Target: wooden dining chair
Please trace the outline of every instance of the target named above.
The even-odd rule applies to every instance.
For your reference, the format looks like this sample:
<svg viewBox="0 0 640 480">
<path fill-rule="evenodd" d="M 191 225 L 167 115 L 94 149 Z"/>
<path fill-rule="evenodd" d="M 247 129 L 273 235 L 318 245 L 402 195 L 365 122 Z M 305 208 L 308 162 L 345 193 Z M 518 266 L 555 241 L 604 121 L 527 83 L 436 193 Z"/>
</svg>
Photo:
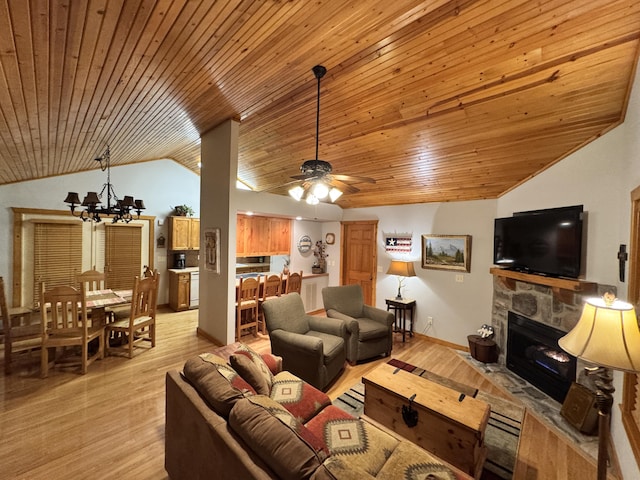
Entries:
<svg viewBox="0 0 640 480">
<path fill-rule="evenodd" d="M 84 286 L 80 290 L 71 286 L 60 286 L 47 290 L 43 282 L 40 289 L 42 342 L 41 351 L 41 378 L 47 378 L 50 361 L 55 365 L 58 361 L 57 354 L 58 347 L 65 349 L 65 355 L 61 356 L 59 363 L 63 365 L 80 365 L 81 374 L 86 374 L 89 365 L 95 361 L 104 357 L 105 333 L 104 325 L 90 322 L 88 318 Z M 76 356 L 67 355 L 71 350 L 66 347 L 80 346 L 79 360 Z M 96 339 L 97 341 L 97 350 L 92 344 Z M 51 359 L 49 356 L 51 350 Z"/>
<path fill-rule="evenodd" d="M 241 278 L 240 277 L 236 305 L 236 339 L 240 340 L 243 331 L 255 328 L 255 335 L 257 335 L 258 327 L 258 315 L 260 276 L 255 277 Z"/>
<path fill-rule="evenodd" d="M 75 279 L 78 284 L 85 284 L 85 291 L 90 291 L 101 290 L 105 288 L 105 274 L 94 269 L 90 269 L 79 274 L 76 274 Z"/>
<path fill-rule="evenodd" d="M 134 347 L 146 342 L 150 344 L 150 348 L 155 347 L 156 339 L 156 313 L 158 288 L 160 275 L 156 272 L 153 276 L 145 277 L 135 276 L 129 317 L 118 319 L 106 325 L 107 339 L 113 334 L 124 336 L 126 343 L 120 346 L 112 346 L 107 343 L 106 348 L 107 354 L 117 351 L 125 353 L 129 358 L 133 358 Z"/>
<path fill-rule="evenodd" d="M 282 275 L 273 274 L 267 276 L 263 284 L 262 291 L 259 301 L 259 326 L 262 333 L 266 335 L 266 328 L 262 306 L 267 299 L 271 297 L 279 297 L 282 292 Z"/>
<path fill-rule="evenodd" d="M 12 356 L 16 353 L 29 352 L 40 348 L 42 335 L 39 321 L 33 313 L 31 309 L 26 307 L 8 307 L 7 303 L 3 277 L 0 277 L 0 313 L 1 317 L 0 326 L 0 334 L 3 338 L 4 348 L 4 368 L 6 376 L 12 373 Z"/>
<path fill-rule="evenodd" d="M 286 287 L 286 294 L 294 292 L 301 294 L 301 284 L 303 271 L 302 270 L 298 273 L 291 273 L 287 276 Z"/>
</svg>

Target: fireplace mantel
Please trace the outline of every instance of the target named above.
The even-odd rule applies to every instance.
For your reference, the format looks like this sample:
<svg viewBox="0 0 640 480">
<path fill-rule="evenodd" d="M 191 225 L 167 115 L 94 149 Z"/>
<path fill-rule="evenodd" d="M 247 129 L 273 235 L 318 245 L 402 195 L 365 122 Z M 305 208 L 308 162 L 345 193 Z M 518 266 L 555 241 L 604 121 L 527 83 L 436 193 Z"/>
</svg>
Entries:
<svg viewBox="0 0 640 480">
<path fill-rule="evenodd" d="M 571 279 L 542 276 L 544 275 L 529 274 L 495 267 L 491 267 L 490 272 L 491 274 L 502 278 L 505 285 L 511 290 L 515 290 L 515 280 L 551 287 L 555 298 L 570 305 L 573 301 L 573 293 L 589 294 L 597 292 L 597 283 L 585 281 L 577 279 Z"/>
</svg>

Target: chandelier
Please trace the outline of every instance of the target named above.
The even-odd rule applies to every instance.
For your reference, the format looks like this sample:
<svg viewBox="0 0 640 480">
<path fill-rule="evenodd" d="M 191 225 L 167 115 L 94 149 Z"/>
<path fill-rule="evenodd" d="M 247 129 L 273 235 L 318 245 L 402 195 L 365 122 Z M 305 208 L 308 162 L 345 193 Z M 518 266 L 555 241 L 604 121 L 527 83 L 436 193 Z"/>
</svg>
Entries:
<svg viewBox="0 0 640 480">
<path fill-rule="evenodd" d="M 133 196 L 125 196 L 122 200 L 118 199 L 110 180 L 110 150 L 108 145 L 105 151 L 100 157 L 95 159 L 100 165 L 101 170 L 107 172 L 107 181 L 103 186 L 99 194 L 95 192 L 88 192 L 81 204 L 77 192 L 69 192 L 64 202 L 68 204 L 72 215 L 77 216 L 84 221 L 92 220 L 97 223 L 102 221 L 101 216 L 113 217 L 112 222 L 115 223 L 121 221 L 128 223 L 134 219 L 132 211 L 137 213 L 137 219 L 145 208 L 143 200 L 139 199 L 134 200 Z M 75 210 L 78 205 L 86 208 L 76 215 Z M 106 192 L 106 206 L 101 206 L 102 200 Z"/>
</svg>

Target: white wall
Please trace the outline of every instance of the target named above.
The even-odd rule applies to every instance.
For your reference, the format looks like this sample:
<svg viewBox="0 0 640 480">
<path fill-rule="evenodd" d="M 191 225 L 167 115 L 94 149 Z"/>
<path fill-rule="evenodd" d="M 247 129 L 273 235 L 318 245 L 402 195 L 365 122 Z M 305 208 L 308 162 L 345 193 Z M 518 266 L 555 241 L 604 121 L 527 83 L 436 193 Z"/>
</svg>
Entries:
<svg viewBox="0 0 640 480">
<path fill-rule="evenodd" d="M 397 207 L 380 207 L 344 210 L 344 220 L 378 219 L 378 269 L 376 291 L 376 306 L 386 309 L 385 298 L 396 297 L 398 285 L 397 276 L 385 274 L 392 258 L 413 260 L 417 277 L 406 279 L 402 291 L 403 297 L 416 299 L 416 311 L 414 315 L 414 330 L 459 345 L 467 345 L 466 335 L 474 334 L 483 323 L 491 323 L 492 278 L 488 271 L 492 264 L 493 234 L 493 221 L 496 209 L 496 200 L 419 204 Z M 421 260 L 422 234 L 471 235 L 471 267 L 469 273 L 456 271 L 423 269 Z M 391 233 L 412 234 L 412 254 L 388 254 L 385 250 L 384 236 Z M 427 316 L 433 317 L 433 327 L 427 328 Z M 456 282 L 456 277 L 461 275 L 463 282 Z"/>
<path fill-rule="evenodd" d="M 171 160 L 160 160 L 132 165 L 111 167 L 111 178 L 116 194 L 121 197 L 130 194 L 145 201 L 146 209 L 144 215 L 156 216 L 155 234 L 157 238 L 161 232 L 168 239 L 165 218 L 171 214 L 171 208 L 177 204 L 188 204 L 194 208 L 197 216 L 199 212 L 199 176 Z M 106 179 L 106 173 L 98 170 L 0 186 L 0 246 L 3 253 L 0 257 L 0 274 L 5 280 L 5 284 L 10 290 L 12 275 L 13 215 L 11 207 L 31 208 L 38 209 L 69 210 L 64 200 L 68 191 L 77 191 L 81 200 L 88 190 L 100 190 Z M 155 248 L 155 266 L 161 272 L 160 303 L 168 303 L 167 291 L 168 277 L 166 270 L 166 260 L 167 250 Z M 159 226 L 157 220 L 161 220 L 165 225 Z M 11 298 L 12 293 L 8 290 L 7 298 Z"/>
</svg>

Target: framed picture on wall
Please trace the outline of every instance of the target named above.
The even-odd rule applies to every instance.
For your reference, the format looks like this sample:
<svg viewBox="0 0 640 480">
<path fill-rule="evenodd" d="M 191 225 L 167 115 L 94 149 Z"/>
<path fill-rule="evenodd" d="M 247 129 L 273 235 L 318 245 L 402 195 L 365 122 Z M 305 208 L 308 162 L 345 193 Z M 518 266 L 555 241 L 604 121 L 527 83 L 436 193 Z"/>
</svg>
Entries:
<svg viewBox="0 0 640 480">
<path fill-rule="evenodd" d="M 204 233 L 205 249 L 205 269 L 213 272 L 219 274 L 220 270 L 219 260 L 220 256 L 220 228 L 214 228 L 212 229 L 206 229 Z"/>
<path fill-rule="evenodd" d="M 449 270 L 470 272 L 471 244 L 471 235 L 448 235 L 426 234 L 422 236 L 422 268 L 427 269 Z"/>
</svg>

